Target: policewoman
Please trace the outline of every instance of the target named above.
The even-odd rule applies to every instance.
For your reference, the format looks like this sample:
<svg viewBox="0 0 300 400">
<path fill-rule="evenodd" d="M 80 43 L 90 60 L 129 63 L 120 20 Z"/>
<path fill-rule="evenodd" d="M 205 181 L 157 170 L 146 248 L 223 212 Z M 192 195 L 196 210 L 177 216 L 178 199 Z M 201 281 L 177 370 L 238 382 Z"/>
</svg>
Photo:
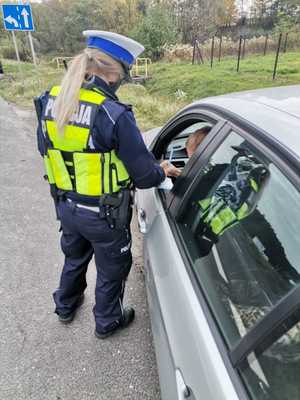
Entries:
<svg viewBox="0 0 300 400">
<path fill-rule="evenodd" d="M 170 164 L 165 162 L 159 165 L 146 147 L 136 123 L 131 107 L 118 101 L 116 92 L 120 85 L 129 78 L 129 71 L 136 58 L 144 49 L 142 45 L 124 36 L 109 32 L 97 31 L 84 31 L 87 41 L 87 47 L 74 58 L 65 75 L 60 86 L 55 86 L 40 96 L 35 103 L 39 119 L 38 134 L 38 146 L 45 163 L 47 177 L 55 203 L 62 230 L 61 246 L 65 259 L 58 289 L 53 294 L 59 320 L 64 323 L 72 322 L 78 307 L 82 304 L 86 287 L 86 274 L 89 263 L 94 254 L 97 272 L 94 313 L 96 325 L 95 336 L 104 339 L 120 329 L 127 327 L 134 320 L 135 312 L 132 307 L 123 307 L 123 299 L 125 282 L 132 265 L 130 224 L 131 216 L 131 189 L 135 187 L 143 189 L 157 186 L 168 176 L 178 176 L 180 171 Z"/>
</svg>

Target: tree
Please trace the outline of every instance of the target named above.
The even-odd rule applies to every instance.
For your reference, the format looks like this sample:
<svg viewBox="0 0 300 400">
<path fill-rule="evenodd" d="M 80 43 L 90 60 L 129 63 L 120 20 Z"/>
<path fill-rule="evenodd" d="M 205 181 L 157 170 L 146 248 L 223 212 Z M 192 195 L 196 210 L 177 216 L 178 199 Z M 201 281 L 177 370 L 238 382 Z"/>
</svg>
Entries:
<svg viewBox="0 0 300 400">
<path fill-rule="evenodd" d="M 223 0 L 173 0 L 173 6 L 178 31 L 181 36 L 184 43 L 192 43 L 195 39 L 202 40 L 206 39 L 217 30 L 218 20 L 224 11 L 224 4 Z"/>
<path fill-rule="evenodd" d="M 288 31 L 292 29 L 299 30 L 300 22 L 300 0 L 278 0 L 278 4 L 277 8 L 278 12 L 278 17 L 276 26 L 276 30 L 281 32 Z"/>
<path fill-rule="evenodd" d="M 154 58 L 159 58 L 163 46 L 166 44 L 174 43 L 177 38 L 176 28 L 171 13 L 163 6 L 157 5 L 149 8 L 145 16 L 141 20 L 139 24 L 135 29 L 131 31 L 131 36 L 145 45 L 146 54 Z"/>
</svg>

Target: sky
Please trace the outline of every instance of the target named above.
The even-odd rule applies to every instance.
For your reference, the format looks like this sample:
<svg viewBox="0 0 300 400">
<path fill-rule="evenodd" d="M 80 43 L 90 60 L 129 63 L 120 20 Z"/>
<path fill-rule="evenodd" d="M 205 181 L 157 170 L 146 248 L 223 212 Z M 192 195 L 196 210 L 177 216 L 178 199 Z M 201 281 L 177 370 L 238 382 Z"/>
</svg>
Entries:
<svg viewBox="0 0 300 400">
<path fill-rule="evenodd" d="M 250 8 L 253 3 L 253 0 L 236 0 L 237 5 L 240 12 L 242 11 L 242 6 L 245 12 L 249 12 Z"/>
</svg>

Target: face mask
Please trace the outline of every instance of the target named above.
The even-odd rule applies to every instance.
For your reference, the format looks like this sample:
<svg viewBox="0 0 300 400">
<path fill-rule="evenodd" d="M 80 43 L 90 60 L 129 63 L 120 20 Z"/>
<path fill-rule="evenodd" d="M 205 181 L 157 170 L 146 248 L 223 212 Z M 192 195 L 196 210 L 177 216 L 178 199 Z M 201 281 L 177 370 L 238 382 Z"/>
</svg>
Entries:
<svg viewBox="0 0 300 400">
<path fill-rule="evenodd" d="M 127 82 L 130 82 L 130 75 L 129 70 L 128 68 L 123 66 L 125 74 L 124 75 L 124 76 L 117 81 L 115 82 L 109 82 L 109 86 L 110 88 L 113 92 L 114 93 L 118 90 L 121 85 Z"/>
<path fill-rule="evenodd" d="M 119 88 L 121 85 L 123 81 L 123 79 L 121 79 L 115 82 L 109 82 L 109 86 L 112 92 L 115 93 L 116 93 Z"/>
</svg>

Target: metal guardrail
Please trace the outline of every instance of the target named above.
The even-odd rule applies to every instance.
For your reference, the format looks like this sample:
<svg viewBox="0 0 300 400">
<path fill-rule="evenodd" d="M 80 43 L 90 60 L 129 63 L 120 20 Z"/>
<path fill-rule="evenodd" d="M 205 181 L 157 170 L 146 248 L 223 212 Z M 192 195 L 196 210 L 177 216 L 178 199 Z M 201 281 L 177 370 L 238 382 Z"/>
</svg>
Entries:
<svg viewBox="0 0 300 400">
<path fill-rule="evenodd" d="M 57 69 L 64 68 L 65 68 L 65 63 L 68 61 L 72 60 L 75 57 L 56 57 L 52 59 L 51 63 L 55 63 L 57 67 Z"/>
<path fill-rule="evenodd" d="M 133 66 L 131 72 L 131 76 L 134 77 L 140 77 L 146 79 L 150 78 L 149 77 L 149 65 L 153 63 L 152 62 L 150 58 L 137 58 L 134 65 Z"/>
</svg>

